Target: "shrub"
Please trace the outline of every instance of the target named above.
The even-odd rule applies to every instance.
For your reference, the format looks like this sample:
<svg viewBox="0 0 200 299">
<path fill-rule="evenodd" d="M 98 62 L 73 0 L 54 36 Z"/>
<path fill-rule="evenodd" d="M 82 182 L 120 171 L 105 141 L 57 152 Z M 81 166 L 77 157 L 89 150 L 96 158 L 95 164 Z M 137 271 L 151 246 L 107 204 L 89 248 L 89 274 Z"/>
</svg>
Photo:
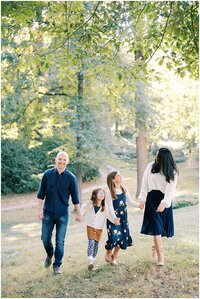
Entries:
<svg viewBox="0 0 200 299">
<path fill-rule="evenodd" d="M 100 177 L 100 173 L 98 167 L 99 166 L 95 166 L 88 163 L 85 163 L 82 165 L 83 181 L 91 181 L 95 179 L 96 178 Z M 76 164 L 74 163 L 70 163 L 67 167 L 68 170 L 72 172 L 72 173 L 76 175 Z"/>
<path fill-rule="evenodd" d="M 5 194 L 13 192 L 16 193 L 24 193 L 37 190 L 38 186 L 38 180 L 32 177 L 32 166 L 33 164 L 31 158 L 30 160 L 29 151 L 27 145 L 24 141 L 18 140 L 3 139 L 1 143 L 2 155 L 1 153 L 2 163 L 1 173 L 2 179 L 2 193 Z"/>
<path fill-rule="evenodd" d="M 190 201 L 181 201 L 179 202 L 178 202 L 173 205 L 173 209 L 177 209 L 189 206 L 193 206 L 195 204 Z"/>
<path fill-rule="evenodd" d="M 63 144 L 63 140 L 59 139 L 54 136 L 50 137 L 44 138 L 40 141 L 42 141 L 42 144 L 33 148 L 30 149 L 30 153 L 29 154 L 31 157 L 33 164 L 33 173 L 38 174 L 43 172 L 50 167 L 50 165 L 54 164 L 55 162 L 55 155 L 49 155 L 48 152 L 49 152 Z"/>
</svg>

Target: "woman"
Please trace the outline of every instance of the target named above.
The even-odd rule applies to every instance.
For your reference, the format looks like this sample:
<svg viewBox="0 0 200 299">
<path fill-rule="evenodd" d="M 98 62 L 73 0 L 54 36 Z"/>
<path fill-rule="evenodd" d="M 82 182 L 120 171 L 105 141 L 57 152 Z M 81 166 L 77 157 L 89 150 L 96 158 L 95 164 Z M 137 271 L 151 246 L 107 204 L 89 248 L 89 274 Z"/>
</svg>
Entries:
<svg viewBox="0 0 200 299">
<path fill-rule="evenodd" d="M 164 258 L 162 245 L 162 241 L 161 237 L 172 237 L 174 234 L 173 211 L 172 210 L 172 200 L 173 200 L 177 182 L 177 176 L 178 170 L 175 162 L 171 153 L 169 149 L 165 148 L 160 148 L 157 152 L 154 162 L 149 163 L 144 173 L 143 178 L 141 190 L 140 194 L 138 198 L 140 203 L 140 208 L 143 209 L 145 204 L 145 208 L 143 222 L 141 230 L 141 234 L 152 235 L 154 238 L 154 243 L 152 247 L 152 256 L 159 266 L 164 266 Z"/>
</svg>

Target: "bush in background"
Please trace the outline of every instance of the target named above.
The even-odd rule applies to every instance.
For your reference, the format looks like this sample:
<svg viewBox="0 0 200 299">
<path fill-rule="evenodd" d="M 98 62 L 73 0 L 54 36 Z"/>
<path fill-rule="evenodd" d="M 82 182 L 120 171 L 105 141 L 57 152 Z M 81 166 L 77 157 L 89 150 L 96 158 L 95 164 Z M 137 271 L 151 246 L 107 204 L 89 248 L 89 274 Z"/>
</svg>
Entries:
<svg viewBox="0 0 200 299">
<path fill-rule="evenodd" d="M 39 179 L 36 178 L 36 175 L 43 173 L 47 169 L 51 167 L 55 164 L 55 155 L 47 153 L 63 144 L 63 140 L 57 139 L 53 137 L 49 137 L 42 140 L 42 144 L 36 147 L 29 149 L 26 143 L 21 140 L 3 139 L 1 144 L 2 154 L 1 156 L 2 160 L 2 165 L 1 174 L 2 178 L 1 185 L 2 194 L 15 193 L 25 193 L 38 190 L 39 184 Z M 93 166 L 88 163 L 83 163 L 83 181 L 90 181 L 100 176 L 98 166 Z M 72 163 L 67 166 L 67 168 L 76 175 L 76 164 L 72 162 Z"/>
<path fill-rule="evenodd" d="M 1 151 L 2 149 L 1 156 L 2 161 L 1 174 L 1 181 L 2 193 L 5 194 L 14 192 L 15 193 L 24 193 L 34 191 L 38 188 L 38 180 L 32 177 L 32 160 L 29 155 L 29 150 L 26 143 L 24 141 L 18 140 L 3 139 L 1 143 Z"/>
<path fill-rule="evenodd" d="M 84 163 L 82 166 L 83 179 L 83 183 L 85 181 L 91 181 L 95 179 L 96 178 L 100 177 L 100 174 L 98 166 L 95 166 L 88 163 Z M 76 175 L 76 164 L 74 163 L 69 163 L 67 167 L 68 170 L 72 172 L 72 173 Z"/>
</svg>

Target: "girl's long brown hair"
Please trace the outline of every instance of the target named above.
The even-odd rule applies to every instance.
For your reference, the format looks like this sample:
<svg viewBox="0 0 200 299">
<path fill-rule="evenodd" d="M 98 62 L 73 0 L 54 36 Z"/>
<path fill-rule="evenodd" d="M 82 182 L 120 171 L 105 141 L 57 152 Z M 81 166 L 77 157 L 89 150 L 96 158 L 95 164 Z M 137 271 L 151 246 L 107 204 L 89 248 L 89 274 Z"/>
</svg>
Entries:
<svg viewBox="0 0 200 299">
<path fill-rule="evenodd" d="M 115 188 L 113 180 L 116 175 L 119 172 L 117 171 L 113 171 L 109 173 L 107 177 L 107 184 L 111 194 L 112 198 L 116 199 L 117 197 L 115 193 L 114 188 Z M 126 192 L 125 188 L 122 185 L 120 186 L 124 195 Z"/>
<path fill-rule="evenodd" d="M 91 200 L 93 204 L 94 207 L 97 203 L 97 193 L 101 190 L 105 191 L 101 188 L 97 188 L 95 189 L 94 189 L 92 193 L 90 201 Z M 103 212 L 105 208 L 105 197 L 101 202 L 101 211 Z"/>
</svg>

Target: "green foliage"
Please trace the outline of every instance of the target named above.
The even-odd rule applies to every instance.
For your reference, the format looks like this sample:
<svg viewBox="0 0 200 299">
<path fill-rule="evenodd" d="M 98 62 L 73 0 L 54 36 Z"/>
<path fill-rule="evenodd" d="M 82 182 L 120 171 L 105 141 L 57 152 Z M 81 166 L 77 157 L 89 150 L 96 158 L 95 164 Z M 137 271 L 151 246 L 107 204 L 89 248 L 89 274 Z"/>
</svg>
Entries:
<svg viewBox="0 0 200 299">
<path fill-rule="evenodd" d="M 41 146 L 34 148 L 30 151 L 33 156 L 33 172 L 37 173 L 42 171 L 54 162 L 51 155 L 47 155 L 47 151 L 51 151 L 60 145 L 65 144 L 70 153 L 73 162 L 98 164 L 110 144 L 110 128 L 114 123 L 117 131 L 127 129 L 135 134 L 136 127 L 158 137 L 157 130 L 160 119 L 152 119 L 154 109 L 149 104 L 149 99 L 144 96 L 143 88 L 138 88 L 137 81 L 150 79 L 150 74 L 154 72 L 154 66 L 149 71 L 147 66 L 158 51 L 162 48 L 162 54 L 158 59 L 159 63 L 176 72 L 181 77 L 185 77 L 188 71 L 192 77 L 197 78 L 198 68 L 198 2 L 184 1 L 74 1 L 2 1 L 2 8 L 2 133 L 4 138 L 16 138 L 25 140 L 31 145 L 38 141 L 44 142 Z M 165 118 L 165 124 L 159 127 L 162 134 L 171 137 L 189 140 L 188 145 L 190 149 L 196 142 L 196 132 L 193 128 L 197 123 L 190 118 L 189 129 L 186 124 L 189 111 L 189 105 L 183 110 L 175 110 L 173 117 L 175 121 L 166 126 L 166 119 L 170 118 L 173 107 L 168 105 L 169 114 Z M 180 115 L 185 121 L 180 130 L 175 129 Z M 45 139 L 52 135 L 57 136 L 58 144 L 52 139 L 48 146 Z M 82 74 L 82 93 L 78 92 L 79 77 L 78 73 Z M 160 108 L 156 107 L 156 116 Z M 136 89 L 139 96 L 135 97 Z M 180 109 L 183 104 L 180 100 Z"/>
<path fill-rule="evenodd" d="M 193 202 L 189 201 L 181 201 L 179 202 L 178 202 L 174 204 L 173 205 L 173 209 L 177 209 L 189 206 L 193 206 L 195 204 Z"/>
<path fill-rule="evenodd" d="M 20 140 L 14 141 L 16 140 L 3 139 L 1 144 L 2 146 L 2 166 L 1 170 L 2 184 L 2 193 L 5 194 L 13 192 L 18 193 L 24 193 L 37 190 L 38 186 L 38 180 L 32 177 L 32 168 L 33 166 L 32 161 L 29 155 L 29 151 L 26 143 Z"/>
<path fill-rule="evenodd" d="M 51 152 L 57 148 L 58 148 L 63 145 L 63 140 L 59 138 L 56 136 L 52 136 L 47 138 L 43 138 L 41 141 L 42 144 L 39 145 L 30 149 L 29 152 L 29 156 L 31 157 L 33 168 L 32 166 L 32 170 L 34 174 L 38 174 L 43 172 L 48 168 L 53 167 L 51 166 L 55 164 L 55 156 L 59 149 L 55 154 Z"/>
<path fill-rule="evenodd" d="M 88 163 L 83 163 L 82 166 L 82 177 L 83 181 L 92 181 L 100 177 L 99 167 L 96 165 L 95 165 Z M 69 163 L 67 167 L 68 170 L 72 172 L 72 173 L 76 175 L 76 164 L 72 162 L 73 163 Z"/>
</svg>

